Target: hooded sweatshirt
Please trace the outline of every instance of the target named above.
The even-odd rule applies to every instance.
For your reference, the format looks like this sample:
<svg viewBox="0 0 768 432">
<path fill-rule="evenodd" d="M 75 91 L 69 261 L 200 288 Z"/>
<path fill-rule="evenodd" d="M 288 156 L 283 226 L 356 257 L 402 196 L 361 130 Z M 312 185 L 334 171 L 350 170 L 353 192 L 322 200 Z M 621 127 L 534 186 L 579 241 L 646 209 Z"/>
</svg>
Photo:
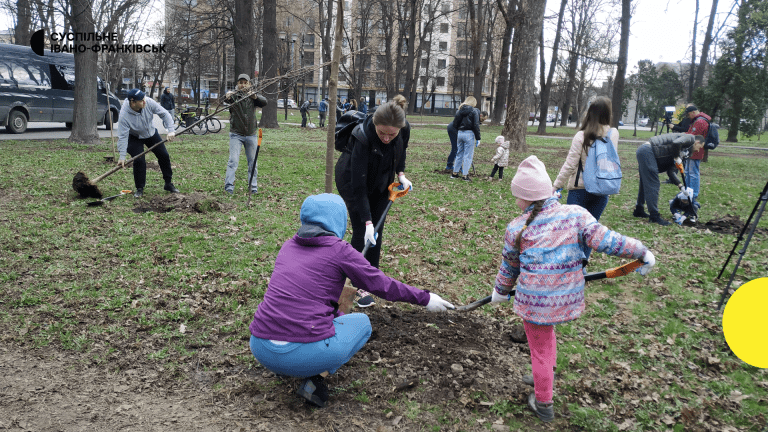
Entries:
<svg viewBox="0 0 768 432">
<path fill-rule="evenodd" d="M 327 206 L 306 206 L 306 200 L 301 213 L 302 225 L 296 235 L 285 243 L 278 254 L 263 302 L 259 306 L 249 327 L 251 334 L 257 338 L 302 343 L 316 342 L 336 335 L 333 319 L 343 314 L 336 309 L 347 277 L 357 287 L 390 301 L 401 301 L 426 306 L 429 302 L 429 292 L 405 284 L 385 275 L 382 271 L 370 265 L 361 253 L 339 237 L 345 233 L 340 228 L 346 225 L 346 210 L 338 212 Z M 344 203 L 339 195 L 323 194 L 307 198 L 331 196 L 324 204 Z"/>
<path fill-rule="evenodd" d="M 131 108 L 128 99 L 124 99 L 121 109 L 118 122 L 118 139 L 117 148 L 120 159 L 124 159 L 126 155 L 129 135 L 142 139 L 146 139 L 154 136 L 157 130 L 153 124 L 153 119 L 155 114 L 159 115 L 163 122 L 165 129 L 170 133 L 175 131 L 173 119 L 169 112 L 163 108 L 151 98 L 145 96 L 146 105 L 139 113 Z"/>
<path fill-rule="evenodd" d="M 500 167 L 504 167 L 508 166 L 509 158 L 509 141 L 502 141 L 497 149 L 495 154 L 492 158 L 491 161 Z"/>
</svg>

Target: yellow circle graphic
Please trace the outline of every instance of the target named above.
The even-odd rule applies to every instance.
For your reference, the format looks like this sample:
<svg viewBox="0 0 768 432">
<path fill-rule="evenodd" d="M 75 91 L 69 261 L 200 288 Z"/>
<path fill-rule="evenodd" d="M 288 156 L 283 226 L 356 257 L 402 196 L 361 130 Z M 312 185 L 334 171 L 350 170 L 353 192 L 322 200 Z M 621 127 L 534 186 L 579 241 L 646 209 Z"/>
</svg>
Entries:
<svg viewBox="0 0 768 432">
<path fill-rule="evenodd" d="M 739 287 L 730 298 L 725 307 L 722 324 L 725 338 L 730 348 L 736 356 L 746 363 L 759 368 L 768 368 L 768 277 L 753 280 Z"/>
</svg>

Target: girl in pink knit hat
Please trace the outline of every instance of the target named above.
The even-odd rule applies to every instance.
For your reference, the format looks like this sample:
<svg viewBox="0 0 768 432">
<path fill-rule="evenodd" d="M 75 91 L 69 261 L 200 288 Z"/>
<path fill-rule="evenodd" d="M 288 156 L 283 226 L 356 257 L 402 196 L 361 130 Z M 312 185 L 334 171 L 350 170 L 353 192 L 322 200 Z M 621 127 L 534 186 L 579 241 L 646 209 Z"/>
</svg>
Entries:
<svg viewBox="0 0 768 432">
<path fill-rule="evenodd" d="M 654 255 L 639 241 L 615 232 L 598 223 L 585 208 L 575 205 L 562 205 L 553 194 L 552 183 L 544 165 L 536 156 L 530 156 L 521 162 L 511 183 L 511 190 L 523 214 L 510 222 L 506 229 L 501 263 L 492 295 L 492 303 L 508 302 L 514 290 L 514 311 L 522 318 L 530 348 L 533 375 L 522 377 L 525 383 L 534 387 L 534 392 L 529 395 L 528 404 L 541 420 L 547 422 L 554 419 L 553 399 L 554 367 L 556 363 L 556 342 L 554 325 L 577 319 L 584 310 L 584 276 L 582 272 L 583 245 L 600 252 L 625 258 L 642 259 L 646 264 L 636 271 L 645 276 L 655 264 Z"/>
</svg>

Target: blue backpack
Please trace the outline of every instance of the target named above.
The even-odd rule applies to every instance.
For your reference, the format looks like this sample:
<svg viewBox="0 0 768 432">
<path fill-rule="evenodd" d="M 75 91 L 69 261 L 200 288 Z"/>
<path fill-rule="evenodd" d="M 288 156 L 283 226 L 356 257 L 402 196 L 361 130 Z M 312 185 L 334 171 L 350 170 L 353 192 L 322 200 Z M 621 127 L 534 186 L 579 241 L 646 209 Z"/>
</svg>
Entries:
<svg viewBox="0 0 768 432">
<path fill-rule="evenodd" d="M 587 192 L 596 195 L 609 195 L 618 194 L 620 189 L 622 176 L 620 159 L 610 139 L 606 136 L 597 138 L 588 150 L 586 160 L 586 166 L 582 169 L 582 164 L 580 159 L 575 184 L 578 185 L 579 175 L 583 171 L 583 183 Z"/>
<path fill-rule="evenodd" d="M 713 150 L 718 146 L 720 141 L 719 136 L 719 125 L 708 120 L 708 133 L 705 139 L 705 143 L 704 148 L 709 150 Z M 698 118 L 703 118 L 702 116 Z M 707 120 L 704 118 L 705 121 Z"/>
</svg>

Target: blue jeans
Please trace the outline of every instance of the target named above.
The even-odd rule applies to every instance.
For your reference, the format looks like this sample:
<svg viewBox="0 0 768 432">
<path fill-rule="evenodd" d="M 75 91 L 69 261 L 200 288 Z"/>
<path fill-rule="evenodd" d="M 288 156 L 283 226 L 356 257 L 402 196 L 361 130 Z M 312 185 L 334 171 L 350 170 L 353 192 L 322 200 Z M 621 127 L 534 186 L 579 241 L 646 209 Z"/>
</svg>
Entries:
<svg viewBox="0 0 768 432">
<path fill-rule="evenodd" d="M 230 154 L 225 176 L 225 190 L 230 191 L 234 191 L 235 173 L 238 168 L 241 146 L 245 146 L 245 151 L 248 164 L 248 169 L 246 179 L 250 177 L 252 168 L 254 170 L 251 188 L 253 192 L 257 192 L 257 182 L 258 166 L 254 166 L 254 162 L 257 146 L 257 136 L 244 136 L 229 132 L 230 140 L 229 144 Z"/>
<path fill-rule="evenodd" d="M 640 207 L 647 205 L 650 215 L 655 216 L 659 216 L 658 199 L 660 186 L 658 165 L 654 154 L 650 144 L 647 142 L 636 149 L 636 157 L 638 162 L 638 166 L 640 181 L 636 206 Z"/>
<path fill-rule="evenodd" d="M 692 188 L 694 194 L 694 198 L 698 197 L 700 188 L 700 164 L 701 160 L 687 159 L 685 165 L 685 170 L 684 168 L 686 186 Z"/>
<path fill-rule="evenodd" d="M 568 190 L 567 200 L 567 204 L 580 206 L 584 208 L 598 221 L 609 201 L 609 196 L 597 195 L 592 194 L 583 189 Z M 582 249 L 587 260 L 589 259 L 592 249 L 585 245 L 584 244 Z"/>
<path fill-rule="evenodd" d="M 332 374 L 349 361 L 357 351 L 361 349 L 371 336 L 372 328 L 368 315 L 361 313 L 354 313 L 341 316 L 333 320 L 335 329 L 335 335 L 329 338 L 311 343 L 302 343 L 290 342 L 284 345 L 278 345 L 266 339 L 262 339 L 251 336 L 250 343 L 250 349 L 255 358 L 265 367 L 274 373 L 293 377 L 305 378 L 317 375 L 327 371 Z"/>
<path fill-rule="evenodd" d="M 452 126 L 452 122 L 448 124 L 447 131 L 451 145 L 451 151 L 448 156 L 446 167 L 446 169 L 454 170 L 454 161 L 458 150 L 457 145 L 457 135 L 458 131 Z"/>
<path fill-rule="evenodd" d="M 459 130 L 457 136 L 457 152 L 454 167 L 454 172 L 461 170 L 462 175 L 466 177 L 472 164 L 476 141 L 473 131 L 465 130 Z"/>
</svg>

